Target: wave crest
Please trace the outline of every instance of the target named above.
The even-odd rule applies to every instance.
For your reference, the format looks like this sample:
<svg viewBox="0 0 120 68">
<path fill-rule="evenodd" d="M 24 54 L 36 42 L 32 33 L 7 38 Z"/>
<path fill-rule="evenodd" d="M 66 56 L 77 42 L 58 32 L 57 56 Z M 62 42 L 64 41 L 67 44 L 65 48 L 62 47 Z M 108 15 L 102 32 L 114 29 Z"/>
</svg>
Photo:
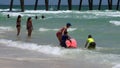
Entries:
<svg viewBox="0 0 120 68">
<path fill-rule="evenodd" d="M 110 21 L 110 23 L 116 25 L 116 26 L 120 26 L 120 21 Z"/>
<path fill-rule="evenodd" d="M 60 29 L 55 29 L 43 28 L 39 28 L 39 31 L 45 32 L 46 31 L 58 31 Z M 73 31 L 77 30 L 77 28 L 69 28 L 68 31 Z"/>
</svg>

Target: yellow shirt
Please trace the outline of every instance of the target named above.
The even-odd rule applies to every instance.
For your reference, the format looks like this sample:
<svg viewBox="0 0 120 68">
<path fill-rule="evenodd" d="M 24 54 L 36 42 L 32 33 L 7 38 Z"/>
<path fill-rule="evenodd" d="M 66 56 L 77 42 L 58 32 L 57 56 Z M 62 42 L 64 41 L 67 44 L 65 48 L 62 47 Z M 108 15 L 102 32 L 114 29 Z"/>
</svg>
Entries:
<svg viewBox="0 0 120 68">
<path fill-rule="evenodd" d="M 89 43 L 95 42 L 93 38 L 88 38 L 87 42 L 88 40 L 88 44 Z"/>
</svg>

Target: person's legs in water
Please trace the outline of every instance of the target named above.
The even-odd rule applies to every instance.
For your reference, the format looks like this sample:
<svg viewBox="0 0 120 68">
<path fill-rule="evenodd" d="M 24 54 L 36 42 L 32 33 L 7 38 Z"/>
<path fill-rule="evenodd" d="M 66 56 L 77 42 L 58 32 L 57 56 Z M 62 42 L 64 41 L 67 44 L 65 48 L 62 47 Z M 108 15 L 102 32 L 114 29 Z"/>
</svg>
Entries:
<svg viewBox="0 0 120 68">
<path fill-rule="evenodd" d="M 97 43 L 93 42 L 89 44 L 88 49 L 95 49 L 96 45 L 96 44 Z"/>
<path fill-rule="evenodd" d="M 57 38 L 59 42 L 59 45 L 61 45 L 62 41 L 62 35 L 60 33 L 56 33 Z"/>
</svg>

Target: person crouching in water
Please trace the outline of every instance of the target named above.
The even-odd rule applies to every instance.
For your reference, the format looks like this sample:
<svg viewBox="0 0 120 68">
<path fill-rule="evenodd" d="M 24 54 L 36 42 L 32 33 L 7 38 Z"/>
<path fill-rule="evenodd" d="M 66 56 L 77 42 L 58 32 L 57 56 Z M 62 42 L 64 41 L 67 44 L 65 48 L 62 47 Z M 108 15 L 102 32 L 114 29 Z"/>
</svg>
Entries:
<svg viewBox="0 0 120 68">
<path fill-rule="evenodd" d="M 60 46 L 61 45 L 62 39 L 62 34 L 63 36 L 66 31 L 67 33 L 67 29 L 70 28 L 71 24 L 69 23 L 67 23 L 65 27 L 61 28 L 56 34 L 57 37 L 59 41 Z"/>
<path fill-rule="evenodd" d="M 96 44 L 94 40 L 91 35 L 88 35 L 88 38 L 85 45 L 85 48 L 91 49 L 95 49 L 96 48 Z"/>
<path fill-rule="evenodd" d="M 62 37 L 61 46 L 67 48 L 66 41 L 66 40 L 70 40 L 70 35 L 69 37 L 68 32 L 64 32 L 64 35 Z"/>
</svg>

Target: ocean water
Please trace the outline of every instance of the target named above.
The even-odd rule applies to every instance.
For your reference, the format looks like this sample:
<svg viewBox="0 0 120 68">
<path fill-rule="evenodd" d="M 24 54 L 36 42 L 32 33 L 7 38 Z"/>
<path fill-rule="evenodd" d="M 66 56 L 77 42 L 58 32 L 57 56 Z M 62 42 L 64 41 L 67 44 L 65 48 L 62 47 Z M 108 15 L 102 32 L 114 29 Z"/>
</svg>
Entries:
<svg viewBox="0 0 120 68">
<path fill-rule="evenodd" d="M 0 44 L 3 45 L 10 47 L 14 47 L 23 49 L 36 51 L 42 53 L 51 55 L 56 56 L 67 57 L 76 59 L 81 58 L 85 61 L 89 61 L 94 63 L 98 62 L 96 63 L 109 64 L 114 66 L 111 68 L 120 68 L 120 35 L 119 37 L 120 31 L 120 11 L 112 10 L 99 10 L 101 11 L 95 10 L 90 11 L 88 10 L 79 11 L 77 10 L 71 10 L 73 11 L 65 10 L 53 11 L 51 7 L 51 11 L 39 10 L 33 11 L 35 10 L 26 9 L 25 12 L 16 12 L 21 9 L 18 8 L 13 8 L 14 12 L 7 12 L 10 10 L 6 8 L 0 9 Z M 69 34 L 71 37 L 76 39 L 78 44 L 78 48 L 76 49 L 69 49 L 61 48 L 58 43 L 58 41 L 56 37 L 56 32 L 68 22 L 70 22 L 72 25 L 73 26 L 69 29 L 68 30 Z M 97 46 L 96 50 L 88 50 L 84 48 L 84 47 L 88 34 L 91 34 L 95 40 L 97 44 Z M 32 36 L 29 40 L 27 37 L 26 22 L 28 17 L 32 17 L 33 27 L 34 29 L 32 33 Z M 21 30 L 20 36 L 17 37 L 16 34 L 16 20 L 18 15 L 22 15 Z M 43 20 L 41 17 L 43 14 L 45 17 Z M 8 13 L 10 16 L 10 18 L 7 18 Z M 35 16 L 38 16 L 38 19 L 35 19 Z"/>
</svg>

